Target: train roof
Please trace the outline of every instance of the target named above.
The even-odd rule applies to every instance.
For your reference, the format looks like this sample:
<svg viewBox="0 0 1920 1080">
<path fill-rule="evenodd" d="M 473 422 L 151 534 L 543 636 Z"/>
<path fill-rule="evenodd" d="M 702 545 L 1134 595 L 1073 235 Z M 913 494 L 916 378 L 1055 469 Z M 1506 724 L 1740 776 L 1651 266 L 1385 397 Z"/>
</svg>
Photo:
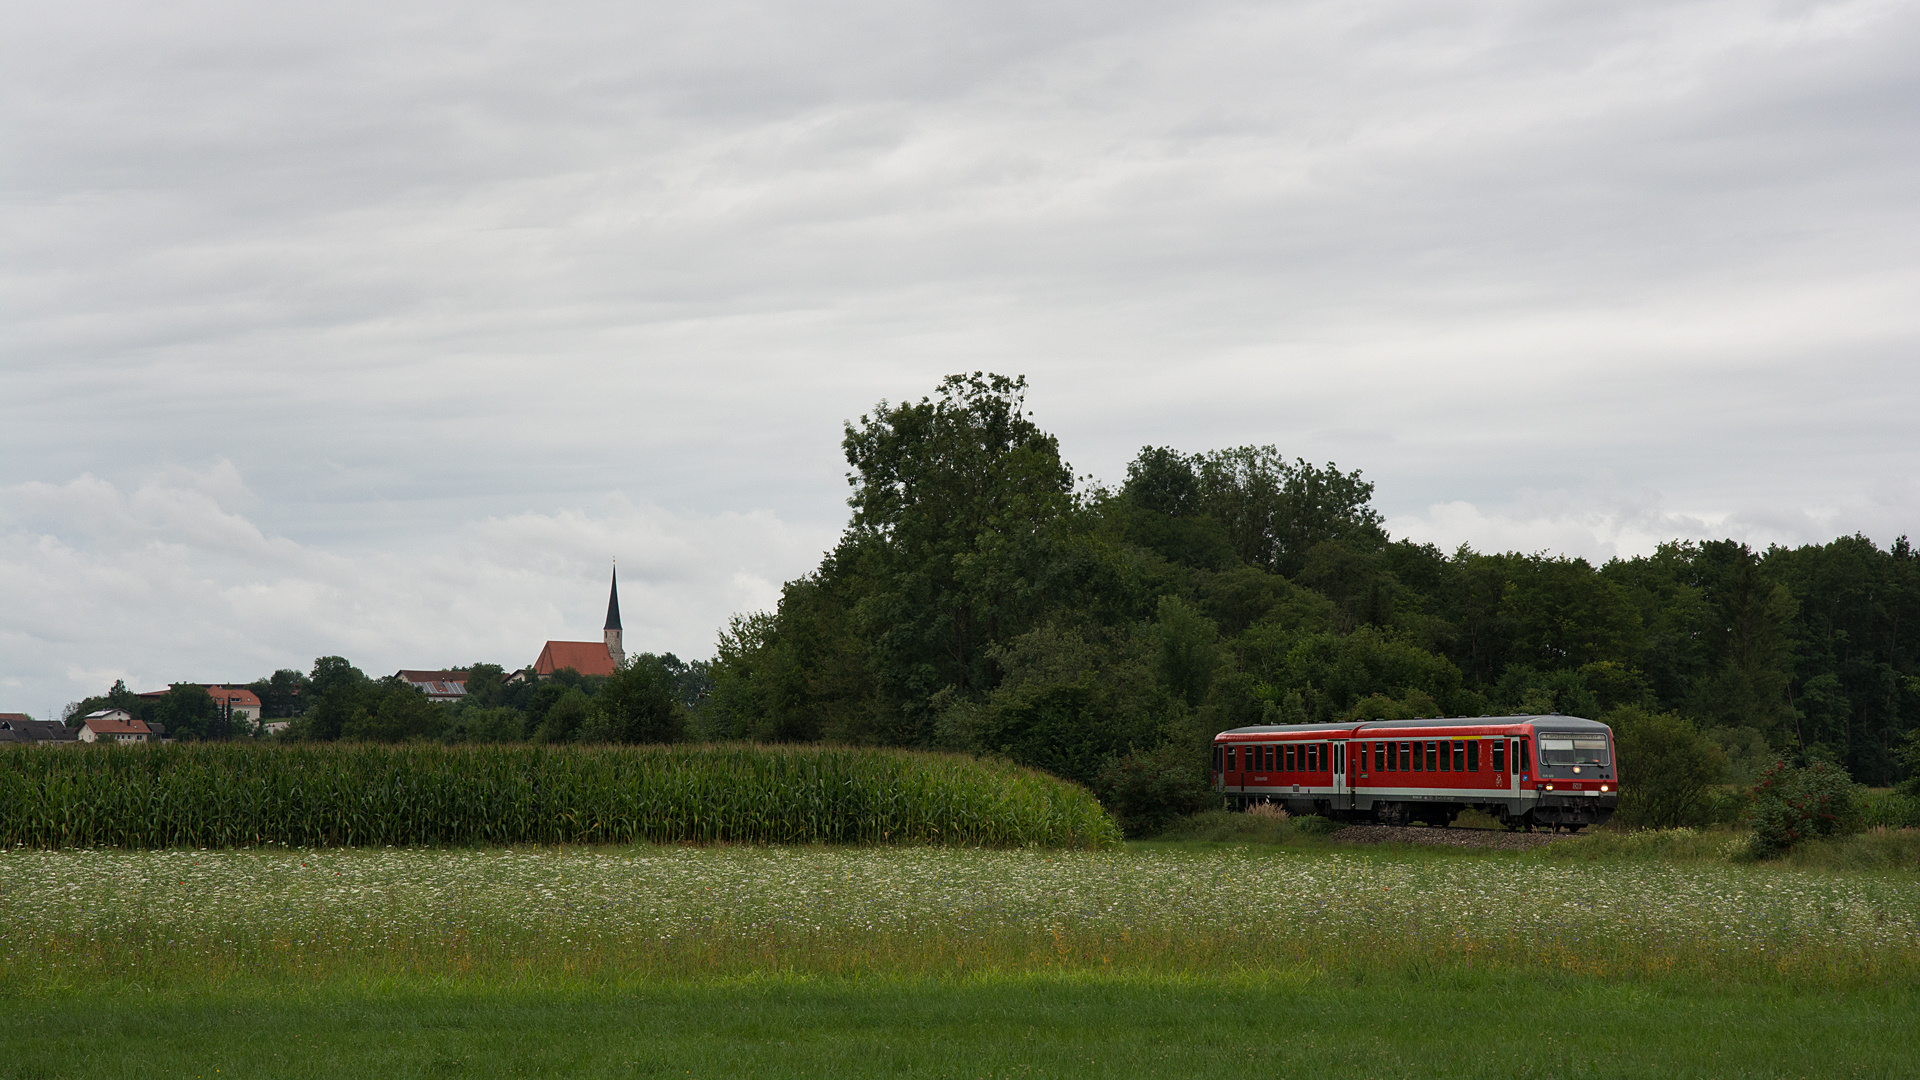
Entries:
<svg viewBox="0 0 1920 1080">
<path fill-rule="evenodd" d="M 1254 725 L 1223 731 L 1221 735 L 1246 735 L 1288 732 L 1350 732 L 1364 728 L 1368 730 L 1466 726 L 1529 725 L 1557 730 L 1608 730 L 1607 726 L 1591 719 L 1554 714 L 1537 715 L 1463 717 L 1442 717 L 1407 720 L 1382 720 L 1290 725 Z"/>
</svg>

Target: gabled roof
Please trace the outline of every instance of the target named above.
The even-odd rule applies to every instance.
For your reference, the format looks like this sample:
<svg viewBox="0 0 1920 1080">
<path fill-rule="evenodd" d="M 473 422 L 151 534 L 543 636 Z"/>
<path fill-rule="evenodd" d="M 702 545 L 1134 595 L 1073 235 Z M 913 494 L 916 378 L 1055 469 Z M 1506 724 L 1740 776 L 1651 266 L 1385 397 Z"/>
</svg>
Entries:
<svg viewBox="0 0 1920 1080">
<path fill-rule="evenodd" d="M 261 704 L 256 694 L 251 689 L 220 684 L 178 684 L 182 685 L 199 685 L 217 702 L 228 703 L 237 708 L 259 708 Z M 172 687 L 162 690 L 138 693 L 139 698 L 157 700 L 165 697 L 172 691 Z"/>
<path fill-rule="evenodd" d="M 127 716 L 118 710 L 104 710 L 100 713 L 90 714 L 82 725 L 98 735 L 134 734 L 151 734 L 151 730 L 144 722 Z"/>
<path fill-rule="evenodd" d="M 457 670 L 427 670 L 401 669 L 396 674 L 397 678 L 436 698 L 456 698 L 466 695 L 465 683 L 469 672 Z"/>
<path fill-rule="evenodd" d="M 260 708 L 261 703 L 257 695 L 249 689 L 216 685 L 206 686 L 209 695 L 217 702 L 226 703 L 235 708 Z"/>
<path fill-rule="evenodd" d="M 7 713 L 0 715 L 0 742 L 72 742 L 77 740 L 77 732 L 60 722 L 35 720 L 25 714 Z"/>
<path fill-rule="evenodd" d="M 571 668 L 583 675 L 612 676 L 617 669 L 604 641 L 584 642 L 550 641 L 545 645 L 534 665 L 535 674 L 547 677 L 562 669 Z"/>
</svg>

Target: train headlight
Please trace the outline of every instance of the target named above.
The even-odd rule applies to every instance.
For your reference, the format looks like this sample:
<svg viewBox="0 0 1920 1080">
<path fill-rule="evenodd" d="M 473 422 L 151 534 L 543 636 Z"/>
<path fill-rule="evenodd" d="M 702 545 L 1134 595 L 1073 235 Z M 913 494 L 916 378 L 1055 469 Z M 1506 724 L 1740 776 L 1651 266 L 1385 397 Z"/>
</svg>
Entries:
<svg viewBox="0 0 1920 1080">
<path fill-rule="evenodd" d="M 1545 790 L 1550 791 L 1554 790 L 1554 785 L 1550 783 L 1545 785 Z"/>
<path fill-rule="evenodd" d="M 1602 784 L 1599 789 L 1602 793 L 1610 791 L 1610 785 L 1606 784 Z"/>
</svg>

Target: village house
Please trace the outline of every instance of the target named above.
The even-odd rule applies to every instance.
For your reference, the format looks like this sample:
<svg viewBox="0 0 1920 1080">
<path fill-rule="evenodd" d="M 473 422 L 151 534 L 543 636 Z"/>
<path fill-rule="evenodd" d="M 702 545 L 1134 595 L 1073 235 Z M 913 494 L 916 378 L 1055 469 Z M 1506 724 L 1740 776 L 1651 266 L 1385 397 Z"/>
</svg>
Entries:
<svg viewBox="0 0 1920 1080">
<path fill-rule="evenodd" d="M 155 734 L 149 726 L 126 711 L 118 709 L 104 709 L 85 716 L 77 732 L 77 739 L 82 742 L 92 743 L 104 740 L 119 743 L 145 743 L 153 739 Z"/>
<path fill-rule="evenodd" d="M 402 669 L 396 673 L 396 677 L 424 693 L 430 700 L 441 703 L 452 703 L 461 700 L 466 694 L 465 682 L 468 672 L 460 670 L 422 670 Z"/>
<path fill-rule="evenodd" d="M 259 720 L 263 714 L 262 703 L 256 694 L 248 688 L 219 684 L 181 684 L 186 685 L 198 685 L 206 691 L 222 714 L 234 722 L 249 725 Z M 171 692 L 171 688 L 164 690 L 144 692 L 138 695 L 142 699 L 156 701 L 165 697 Z"/>
<path fill-rule="evenodd" d="M 39 745 L 73 744 L 78 741 L 75 730 L 58 721 L 39 721 L 20 713 L 0 713 L 0 743 L 29 743 Z"/>
<path fill-rule="evenodd" d="M 218 707 L 236 723 L 244 720 L 249 725 L 260 720 L 263 715 L 263 707 L 259 698 L 251 689 L 224 685 L 208 685 L 204 687 Z"/>
</svg>

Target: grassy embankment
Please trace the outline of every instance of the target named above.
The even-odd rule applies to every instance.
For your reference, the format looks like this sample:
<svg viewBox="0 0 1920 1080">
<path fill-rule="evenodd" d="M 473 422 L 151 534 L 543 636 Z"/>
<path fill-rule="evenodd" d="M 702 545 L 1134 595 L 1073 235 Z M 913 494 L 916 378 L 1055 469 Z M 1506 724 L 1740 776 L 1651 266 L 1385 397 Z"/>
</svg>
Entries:
<svg viewBox="0 0 1920 1080">
<path fill-rule="evenodd" d="M 1067 1075 L 1285 1073 L 1335 1066 L 1365 1075 L 1680 1076 L 1898 1074 L 1920 1050 L 1920 893 L 1911 872 L 1841 872 L 1626 856 L 1580 861 L 1549 853 L 1170 844 L 1101 852 L 864 847 L 746 847 L 179 851 L 11 851 L 0 856 L 0 895 L 16 915 L 0 933 L 12 1026 L 0 1038 L 0 1075 L 118 1075 L 132 1071 L 304 1075 L 368 1068 L 386 1073 L 753 1074 Z"/>
</svg>

